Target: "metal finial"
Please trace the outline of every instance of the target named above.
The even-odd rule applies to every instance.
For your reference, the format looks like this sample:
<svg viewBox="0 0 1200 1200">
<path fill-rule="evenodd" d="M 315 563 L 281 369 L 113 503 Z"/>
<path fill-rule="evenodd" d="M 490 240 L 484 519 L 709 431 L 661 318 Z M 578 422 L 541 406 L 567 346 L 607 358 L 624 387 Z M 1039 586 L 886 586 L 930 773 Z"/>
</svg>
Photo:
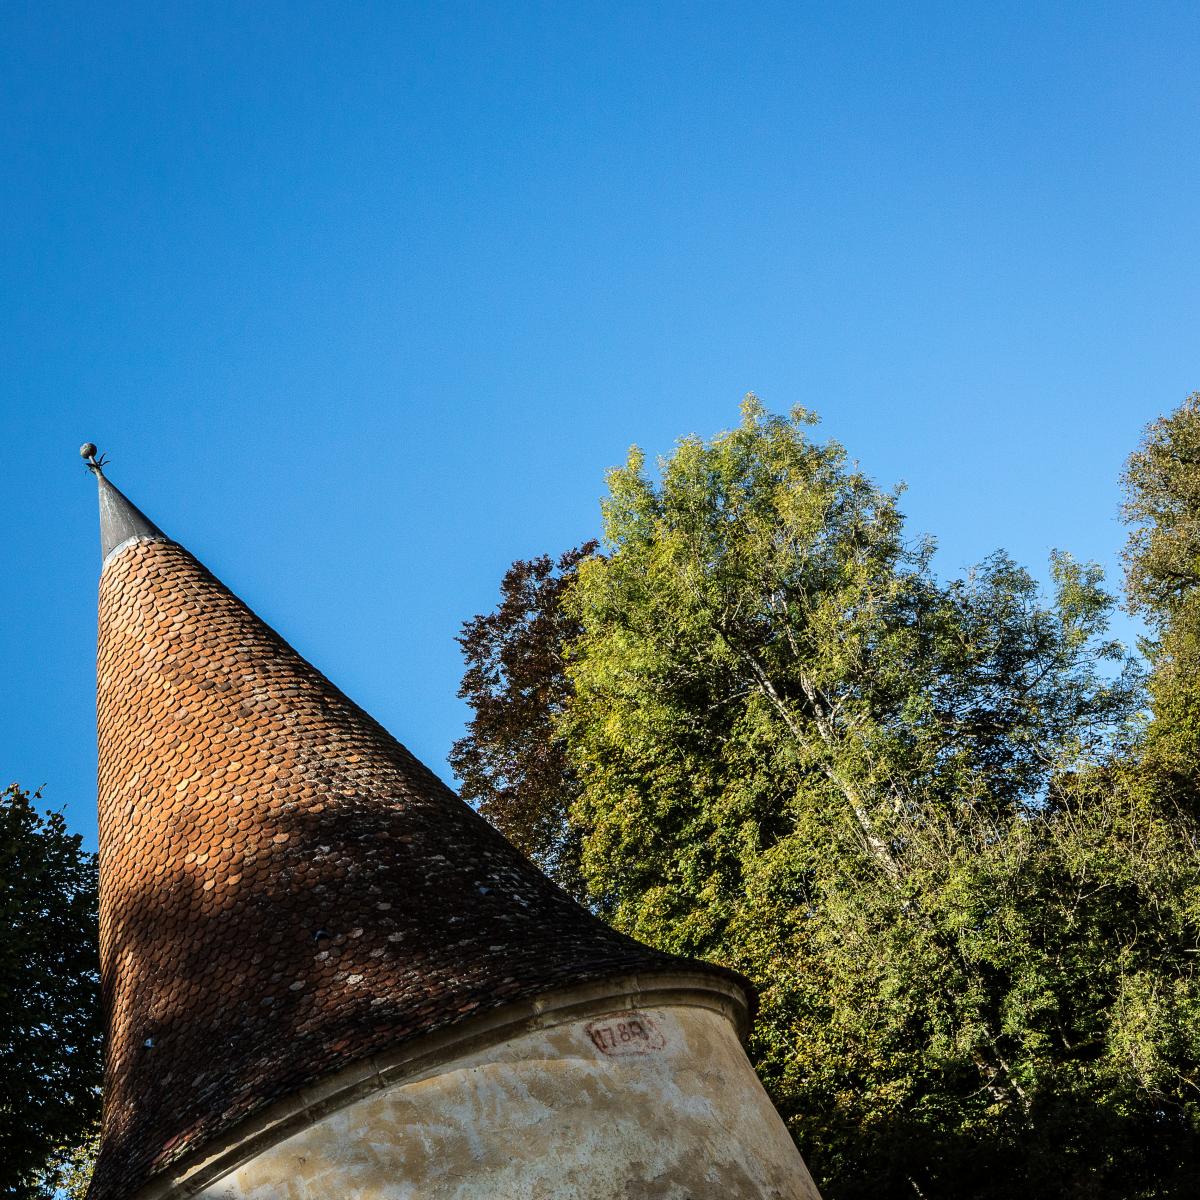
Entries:
<svg viewBox="0 0 1200 1200">
<path fill-rule="evenodd" d="M 135 541 L 169 541 L 166 535 L 120 492 L 104 475 L 103 469 L 108 460 L 106 456 L 97 454 L 97 447 L 89 441 L 79 448 L 88 470 L 94 475 L 98 486 L 102 556 L 106 562 L 110 556 L 127 543 Z"/>
<path fill-rule="evenodd" d="M 97 459 L 97 448 L 93 443 L 87 442 L 80 447 L 80 456 L 85 459 L 88 469 L 96 473 L 101 473 L 108 460 L 106 456 L 100 455 Z"/>
</svg>

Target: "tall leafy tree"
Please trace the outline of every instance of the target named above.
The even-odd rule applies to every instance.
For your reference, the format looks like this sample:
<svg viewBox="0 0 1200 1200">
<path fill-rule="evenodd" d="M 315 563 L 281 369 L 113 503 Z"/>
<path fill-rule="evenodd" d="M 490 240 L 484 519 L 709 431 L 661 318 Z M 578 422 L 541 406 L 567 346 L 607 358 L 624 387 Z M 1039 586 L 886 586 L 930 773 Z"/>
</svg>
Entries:
<svg viewBox="0 0 1200 1200">
<path fill-rule="evenodd" d="M 569 781 L 552 813 L 579 845 L 579 869 L 591 902 L 622 928 L 662 946 L 739 965 L 758 985 L 762 1002 L 752 1056 L 830 1196 L 1000 1197 L 1024 1188 L 1048 1195 L 1181 1196 L 1195 1193 L 1196 1053 L 1190 955 L 1195 948 L 1194 835 L 1147 786 L 1138 673 L 1105 631 L 1112 602 L 1096 569 L 1056 555 L 1048 599 L 1025 570 L 998 553 L 964 579 L 941 584 L 930 571 L 930 545 L 905 540 L 896 494 L 878 490 L 835 445 L 809 441 L 807 413 L 773 418 L 751 399 L 740 427 L 709 442 L 687 438 L 652 476 L 638 453 L 610 477 L 603 556 L 581 558 L 552 601 L 569 619 L 557 625 L 556 710 L 548 725 L 565 751 Z"/>
<path fill-rule="evenodd" d="M 1104 632 L 1111 604 L 1097 570 L 1056 556 L 1053 597 L 1044 602 L 1030 574 L 997 554 L 966 579 L 942 586 L 930 572 L 930 545 L 905 541 L 895 494 L 883 492 L 849 463 L 839 445 L 808 440 L 808 414 L 774 418 L 751 399 L 740 427 L 709 442 L 686 438 L 653 478 L 638 453 L 609 477 L 604 554 L 581 563 L 568 603 L 583 631 L 568 649 L 572 695 L 559 722 L 582 790 L 570 816 L 582 839 L 581 867 L 593 900 L 619 927 L 662 946 L 739 965 L 760 987 L 763 1002 L 754 1048 L 757 1065 L 830 1195 L 993 1195 L 1070 1180 L 1085 1190 L 1116 1176 L 1086 1154 L 1087 1120 L 1067 1139 L 1061 1116 L 1100 1103 L 1107 1084 L 1094 1073 L 1065 1092 L 1061 1065 L 1076 1034 L 1074 982 L 1053 960 L 1057 949 L 1030 925 L 1047 903 L 1037 892 L 1069 869 L 1041 865 L 1062 839 L 1051 788 L 1059 771 L 1096 765 L 1136 704 L 1137 682 Z M 1094 1002 L 1115 1004 L 1115 983 Z"/>
<path fill-rule="evenodd" d="M 1132 526 L 1126 550 L 1128 608 L 1145 619 L 1150 633 L 1142 641 L 1149 663 L 1149 719 L 1122 754 L 1101 770 L 1085 771 L 1063 780 L 1058 799 L 1068 820 L 1059 820 L 1062 854 L 1080 894 L 1063 929 L 1052 930 L 1061 946 L 1058 957 L 1087 967 L 1076 972 L 1081 997 L 1112 996 L 1105 1025 L 1091 1038 L 1109 1067 L 1110 1096 L 1104 1114 L 1141 1129 L 1151 1162 L 1140 1195 L 1187 1196 L 1200 1189 L 1200 899 L 1200 396 L 1195 393 L 1173 412 L 1153 422 L 1126 465 L 1124 515 Z M 1087 946 L 1104 944 L 1110 952 L 1088 964 Z"/>
<path fill-rule="evenodd" d="M 33 796 L 13 784 L 0 794 L 0 1085 L 0 1194 L 20 1198 L 52 1195 L 55 1179 L 42 1168 L 59 1146 L 80 1144 L 99 1115 L 101 1024 L 98 997 L 98 964 L 96 934 L 97 879 L 94 857 L 82 850 L 79 836 L 70 834 L 60 813 L 40 813 Z"/>
<path fill-rule="evenodd" d="M 1153 422 L 1126 465 L 1124 515 L 1132 527 L 1126 550 L 1128 606 L 1146 620 L 1151 632 L 1144 644 L 1152 665 L 1151 691 L 1154 720 L 1151 727 L 1149 753 L 1154 766 L 1172 781 L 1178 800 L 1194 811 L 1200 811 L 1200 592 L 1200 393 L 1195 393 L 1171 414 Z"/>
</svg>

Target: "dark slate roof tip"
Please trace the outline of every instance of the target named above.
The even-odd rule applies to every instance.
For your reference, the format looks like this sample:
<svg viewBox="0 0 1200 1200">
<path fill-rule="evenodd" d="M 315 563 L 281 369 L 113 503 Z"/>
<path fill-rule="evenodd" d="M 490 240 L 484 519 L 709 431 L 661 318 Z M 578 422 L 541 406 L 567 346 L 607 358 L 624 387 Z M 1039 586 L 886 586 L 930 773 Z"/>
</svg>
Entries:
<svg viewBox="0 0 1200 1200">
<path fill-rule="evenodd" d="M 103 474 L 104 457 L 97 458 L 96 446 L 86 442 L 80 449 L 81 456 L 85 458 L 88 468 L 97 480 L 99 505 L 102 560 L 104 564 L 127 544 L 136 541 L 154 541 L 167 542 L 172 540 L 116 487 Z"/>
</svg>

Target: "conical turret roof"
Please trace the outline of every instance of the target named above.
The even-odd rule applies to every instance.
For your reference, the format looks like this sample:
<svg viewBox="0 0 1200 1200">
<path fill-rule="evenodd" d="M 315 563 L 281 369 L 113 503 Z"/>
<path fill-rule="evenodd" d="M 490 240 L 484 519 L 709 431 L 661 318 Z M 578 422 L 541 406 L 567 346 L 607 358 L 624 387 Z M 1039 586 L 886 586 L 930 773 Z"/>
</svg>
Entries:
<svg viewBox="0 0 1200 1200">
<path fill-rule="evenodd" d="M 608 977 L 699 968 L 656 952 L 612 931 L 564 894 L 381 727 L 259 619 L 195 559 L 101 480 L 105 549 L 99 604 L 98 698 L 102 972 L 108 1034 L 103 1137 L 90 1200 L 125 1200 L 158 1173 L 281 1098 L 360 1059 L 511 1002 Z"/>
</svg>

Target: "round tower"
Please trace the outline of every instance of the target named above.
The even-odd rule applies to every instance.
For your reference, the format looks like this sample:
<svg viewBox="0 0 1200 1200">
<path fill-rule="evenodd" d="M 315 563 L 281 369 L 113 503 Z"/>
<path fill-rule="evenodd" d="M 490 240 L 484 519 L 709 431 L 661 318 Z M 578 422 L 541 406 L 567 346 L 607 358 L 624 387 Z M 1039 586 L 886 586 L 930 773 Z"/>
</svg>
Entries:
<svg viewBox="0 0 1200 1200">
<path fill-rule="evenodd" d="M 107 1032 L 103 1136 L 89 1200 L 202 1197 L 206 1200 L 630 1200 L 817 1200 L 816 1188 L 742 1050 L 753 1006 L 749 984 L 731 971 L 654 951 L 610 929 L 571 899 L 112 486 L 86 445 L 100 492 L 103 561 L 99 610 L 98 697 L 102 976 Z"/>
</svg>

